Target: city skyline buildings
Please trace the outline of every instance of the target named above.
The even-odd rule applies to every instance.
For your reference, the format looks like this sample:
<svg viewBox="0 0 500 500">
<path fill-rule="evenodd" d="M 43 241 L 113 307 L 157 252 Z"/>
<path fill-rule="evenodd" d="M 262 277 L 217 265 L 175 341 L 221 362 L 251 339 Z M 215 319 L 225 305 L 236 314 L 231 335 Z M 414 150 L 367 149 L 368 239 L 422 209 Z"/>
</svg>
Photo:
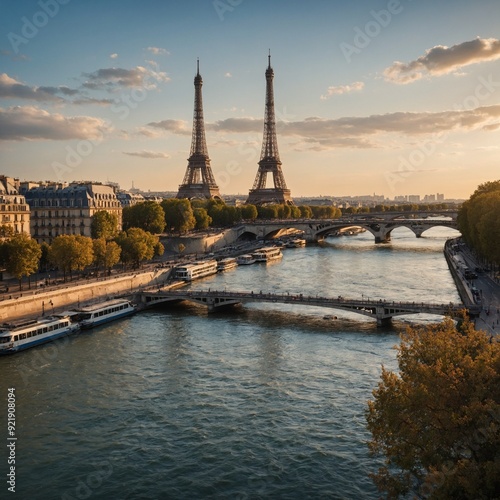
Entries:
<svg viewBox="0 0 500 500">
<path fill-rule="evenodd" d="M 281 159 L 286 167 L 287 184 L 295 196 L 362 194 L 377 191 L 389 198 L 406 193 L 446 192 L 450 198 L 467 198 L 479 184 L 498 177 L 498 134 L 500 111 L 499 43 L 495 21 L 500 13 L 498 2 L 442 1 L 438 5 L 405 1 L 360 1 L 347 4 L 339 1 L 205 2 L 110 1 L 105 3 L 54 0 L 30 1 L 10 3 L 0 21 L 0 158 L 5 174 L 25 180 L 113 180 L 128 188 L 133 181 L 144 190 L 176 191 L 184 173 L 191 135 L 192 105 L 192 65 L 197 56 L 203 61 L 205 122 L 214 175 L 222 194 L 249 193 L 259 158 L 263 126 L 262 61 L 271 47 L 275 72 L 276 115 Z"/>
</svg>

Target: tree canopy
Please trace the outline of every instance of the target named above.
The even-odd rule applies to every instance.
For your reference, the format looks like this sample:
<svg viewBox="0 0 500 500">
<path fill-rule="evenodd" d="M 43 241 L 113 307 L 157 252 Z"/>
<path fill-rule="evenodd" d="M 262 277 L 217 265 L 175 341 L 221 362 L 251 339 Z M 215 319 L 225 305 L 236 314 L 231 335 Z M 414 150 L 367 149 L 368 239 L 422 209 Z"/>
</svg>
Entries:
<svg viewBox="0 0 500 500">
<path fill-rule="evenodd" d="M 467 244 L 490 262 L 500 265 L 500 181 L 482 183 L 465 203 L 462 206 L 459 212 L 458 221 L 459 228 L 463 237 Z"/>
<path fill-rule="evenodd" d="M 477 331 L 466 318 L 456 326 L 450 318 L 441 323 L 426 327 L 408 329 L 398 349 L 399 374 L 383 369 L 378 388 L 373 391 L 374 400 L 368 402 L 367 421 L 372 437 L 369 446 L 372 453 L 385 455 L 385 465 L 372 477 L 380 491 L 386 492 L 389 498 L 397 498 L 410 492 L 417 492 L 424 498 L 480 499 L 497 498 L 500 490 L 500 463 L 498 455 L 500 447 L 500 343 L 493 340 L 484 331 Z"/>
<path fill-rule="evenodd" d="M 102 238 L 109 240 L 115 237 L 118 231 L 118 219 L 116 215 L 105 210 L 100 210 L 93 215 L 91 223 L 91 237 L 95 239 Z"/>
<path fill-rule="evenodd" d="M 22 288 L 22 283 L 21 281 L 23 276 L 29 276 L 37 271 L 42 253 L 41 246 L 27 235 L 22 233 L 15 235 L 9 240 L 2 244 L 3 250 L 3 257 L 6 270 L 13 275 L 19 280 L 21 290 Z"/>
<path fill-rule="evenodd" d="M 94 258 L 92 239 L 81 235 L 60 235 L 54 239 L 50 247 L 49 254 L 49 261 L 63 271 L 65 281 L 68 272 L 71 276 L 73 270 L 82 270 L 93 262 Z"/>
<path fill-rule="evenodd" d="M 146 201 L 123 209 L 123 229 L 126 230 L 133 227 L 141 228 L 142 229 L 153 234 L 161 234 L 165 228 L 166 223 L 165 218 L 165 213 L 161 205 L 153 201 Z"/>
<path fill-rule="evenodd" d="M 162 255 L 164 250 L 163 245 L 159 242 L 159 238 L 139 228 L 131 228 L 126 231 L 121 232 L 116 239 L 116 243 L 121 247 L 121 261 L 125 264 L 131 264 L 135 267 L 139 267 L 142 261 L 152 259 L 154 255 Z"/>
<path fill-rule="evenodd" d="M 196 225 L 196 221 L 190 201 L 187 199 L 180 199 L 172 198 L 170 199 L 166 199 L 161 202 L 161 206 L 163 209 L 165 214 L 166 230 L 173 232 L 184 233 L 193 229 Z"/>
</svg>

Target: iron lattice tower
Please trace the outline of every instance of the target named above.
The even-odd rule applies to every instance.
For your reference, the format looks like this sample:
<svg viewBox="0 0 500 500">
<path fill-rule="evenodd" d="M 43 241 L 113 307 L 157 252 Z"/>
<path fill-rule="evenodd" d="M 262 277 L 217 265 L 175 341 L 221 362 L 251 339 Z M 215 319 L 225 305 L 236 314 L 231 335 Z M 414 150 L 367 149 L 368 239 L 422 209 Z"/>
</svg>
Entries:
<svg viewBox="0 0 500 500">
<path fill-rule="evenodd" d="M 286 204 L 293 205 L 289 189 L 287 187 L 281 167 L 282 164 L 279 157 L 277 141 L 274 102 L 273 84 L 274 72 L 271 66 L 271 57 L 269 53 L 268 60 L 268 67 L 265 72 L 266 80 L 266 100 L 263 141 L 258 171 L 252 188 L 246 203 L 251 204 L 260 205 L 272 203 Z M 266 188 L 266 184 L 268 173 L 272 173 L 274 186 L 273 188 Z"/>
<path fill-rule="evenodd" d="M 203 113 L 202 92 L 202 78 L 199 72 L 199 59 L 197 62 L 197 73 L 194 80 L 195 92 L 193 125 L 191 149 L 186 172 L 182 183 L 179 187 L 177 198 L 220 198 L 220 193 L 211 168 L 206 141 Z"/>
</svg>

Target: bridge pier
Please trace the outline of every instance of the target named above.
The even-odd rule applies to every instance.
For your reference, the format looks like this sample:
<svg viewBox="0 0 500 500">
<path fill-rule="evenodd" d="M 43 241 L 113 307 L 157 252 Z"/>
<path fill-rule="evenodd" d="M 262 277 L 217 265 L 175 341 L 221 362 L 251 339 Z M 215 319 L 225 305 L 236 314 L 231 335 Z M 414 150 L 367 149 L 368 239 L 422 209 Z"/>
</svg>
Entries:
<svg viewBox="0 0 500 500">
<path fill-rule="evenodd" d="M 377 322 L 377 327 L 381 327 L 390 326 L 392 323 L 392 317 L 378 317 L 376 318 Z"/>
<path fill-rule="evenodd" d="M 375 236 L 375 243 L 387 243 L 391 241 L 391 237 L 390 233 L 386 233 L 388 234 L 376 235 Z"/>
</svg>

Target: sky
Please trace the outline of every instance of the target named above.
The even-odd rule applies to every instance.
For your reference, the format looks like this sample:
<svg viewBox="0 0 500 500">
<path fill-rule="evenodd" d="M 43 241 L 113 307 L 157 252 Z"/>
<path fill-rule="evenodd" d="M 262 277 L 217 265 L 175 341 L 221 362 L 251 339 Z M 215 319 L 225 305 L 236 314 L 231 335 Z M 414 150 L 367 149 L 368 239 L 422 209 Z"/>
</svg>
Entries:
<svg viewBox="0 0 500 500">
<path fill-rule="evenodd" d="M 0 174 L 31 180 L 118 182 L 126 190 L 132 186 L 147 191 L 176 191 L 183 179 L 190 151 L 194 100 L 194 78 L 199 57 L 207 144 L 213 173 L 223 195 L 247 194 L 257 173 L 262 141 L 268 55 L 271 50 L 278 145 L 285 180 L 293 196 L 350 196 L 375 194 L 393 198 L 399 195 L 444 193 L 447 198 L 468 198 L 478 184 L 500 178 L 500 2 L 496 0 L 225 0 L 0 0 Z"/>
</svg>

